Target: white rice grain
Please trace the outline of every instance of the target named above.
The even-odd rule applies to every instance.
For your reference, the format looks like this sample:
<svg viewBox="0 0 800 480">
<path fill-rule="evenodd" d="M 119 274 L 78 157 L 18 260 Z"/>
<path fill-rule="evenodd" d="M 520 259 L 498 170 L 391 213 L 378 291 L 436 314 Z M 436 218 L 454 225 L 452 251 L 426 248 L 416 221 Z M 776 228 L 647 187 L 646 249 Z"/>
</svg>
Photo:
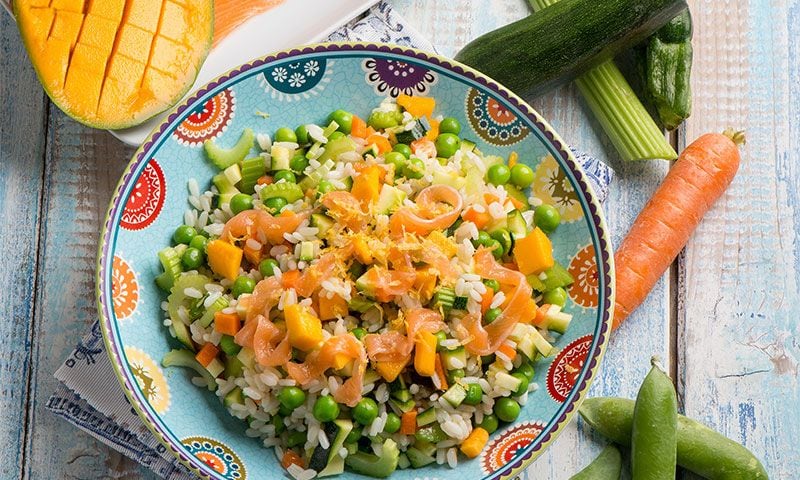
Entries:
<svg viewBox="0 0 800 480">
<path fill-rule="evenodd" d="M 446 456 L 447 460 L 447 462 L 450 468 L 456 468 L 457 464 L 457 453 L 455 448 L 450 448 L 447 452 Z"/>
<path fill-rule="evenodd" d="M 200 194 L 199 186 L 197 180 L 193 178 L 192 178 L 188 180 L 187 184 L 190 195 L 195 196 L 199 196 Z"/>
</svg>

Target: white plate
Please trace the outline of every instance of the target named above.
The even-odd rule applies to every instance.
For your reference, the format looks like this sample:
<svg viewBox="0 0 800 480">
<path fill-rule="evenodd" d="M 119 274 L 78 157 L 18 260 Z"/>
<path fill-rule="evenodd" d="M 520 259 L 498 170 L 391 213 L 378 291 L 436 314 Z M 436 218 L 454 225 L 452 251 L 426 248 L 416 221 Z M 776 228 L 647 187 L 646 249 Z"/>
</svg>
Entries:
<svg viewBox="0 0 800 480">
<path fill-rule="evenodd" d="M 376 0 L 286 0 L 284 3 L 249 20 L 233 32 L 211 51 L 199 73 L 194 85 L 201 86 L 223 73 L 254 58 L 276 51 L 324 40 L 332 32 L 369 8 Z M 164 115 L 159 115 L 139 126 L 123 130 L 110 131 L 114 136 L 127 144 L 137 146 L 143 142 L 152 129 L 162 123 Z"/>
<path fill-rule="evenodd" d="M 249 20 L 234 31 L 211 51 L 199 73 L 194 86 L 202 86 L 221 74 L 250 60 L 272 52 L 306 44 L 322 41 L 336 29 L 368 9 L 376 0 L 286 0 L 284 3 Z M 158 115 L 152 119 L 138 126 L 122 130 L 110 131 L 114 136 L 127 144 L 137 146 L 142 143 L 153 128 L 162 123 L 164 115 Z M 11 13 L 9 0 L 0 0 L 0 5 Z M 194 91 L 193 87 L 187 96 Z"/>
</svg>

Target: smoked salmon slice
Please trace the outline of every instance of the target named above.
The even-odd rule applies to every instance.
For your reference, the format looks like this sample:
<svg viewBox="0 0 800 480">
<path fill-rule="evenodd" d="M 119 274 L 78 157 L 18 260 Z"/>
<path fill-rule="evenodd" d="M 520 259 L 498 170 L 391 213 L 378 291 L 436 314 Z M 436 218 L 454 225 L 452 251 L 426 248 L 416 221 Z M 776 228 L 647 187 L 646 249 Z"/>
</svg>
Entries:
<svg viewBox="0 0 800 480">
<path fill-rule="evenodd" d="M 402 207 L 393 214 L 390 221 L 390 229 L 395 236 L 400 236 L 405 232 L 415 233 L 424 236 L 435 230 L 444 230 L 451 226 L 459 216 L 463 208 L 463 199 L 457 190 L 447 185 L 432 185 L 422 190 L 415 199 L 416 209 L 409 207 Z"/>
</svg>

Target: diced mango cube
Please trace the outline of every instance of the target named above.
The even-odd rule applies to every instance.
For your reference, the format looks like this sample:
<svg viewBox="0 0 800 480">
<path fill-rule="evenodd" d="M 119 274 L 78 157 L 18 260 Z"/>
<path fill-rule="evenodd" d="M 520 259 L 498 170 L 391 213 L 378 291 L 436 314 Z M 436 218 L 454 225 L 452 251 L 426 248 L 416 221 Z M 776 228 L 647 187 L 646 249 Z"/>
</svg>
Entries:
<svg viewBox="0 0 800 480">
<path fill-rule="evenodd" d="M 408 362 L 375 362 L 374 365 L 375 369 L 381 377 L 388 382 L 393 382 L 399 375 L 406 366 Z"/>
<path fill-rule="evenodd" d="M 232 244 L 221 240 L 213 240 L 207 244 L 207 256 L 209 267 L 216 273 L 232 281 L 234 281 L 238 276 L 243 254 L 243 250 Z"/>
<path fill-rule="evenodd" d="M 50 61 L 39 64 L 39 68 L 43 79 L 50 89 L 62 88 L 66 79 L 67 72 L 71 47 L 69 41 L 55 38 L 49 38 L 44 47 L 44 54 Z"/>
<path fill-rule="evenodd" d="M 162 3 L 161 0 L 128 0 L 128 5 L 127 9 L 126 22 L 136 26 L 149 32 L 155 33 L 158 28 L 159 18 L 161 14 Z"/>
<path fill-rule="evenodd" d="M 322 327 L 320 319 L 309 310 L 308 308 L 298 304 L 286 305 L 284 311 L 284 315 L 290 344 L 294 347 L 304 351 L 308 351 L 317 347 L 323 341 Z"/>
<path fill-rule="evenodd" d="M 44 45 L 48 37 L 56 14 L 52 8 L 29 8 L 20 10 L 20 21 L 30 23 L 35 42 L 40 46 Z"/>
<path fill-rule="evenodd" d="M 422 376 L 433 376 L 435 372 L 435 366 L 437 338 L 433 333 L 426 331 L 422 331 L 418 333 L 415 343 L 415 348 L 414 367 L 418 374 Z"/>
<path fill-rule="evenodd" d="M 327 298 L 326 296 L 320 295 L 319 300 L 319 307 L 320 319 L 324 321 L 327 320 L 333 320 L 347 315 L 349 311 L 348 303 L 344 298 L 336 294 L 331 298 Z"/>
<path fill-rule="evenodd" d="M 171 40 L 181 43 L 185 43 L 186 32 L 190 29 L 187 27 L 189 19 L 188 11 L 180 5 L 171 1 L 167 1 L 164 6 L 164 14 L 161 23 L 159 34 Z"/>
<path fill-rule="evenodd" d="M 113 47 L 113 43 L 108 40 L 112 39 L 116 36 L 117 28 L 117 23 L 93 14 L 86 15 L 84 26 L 80 34 L 79 43 L 85 44 L 103 49 L 110 53 Z"/>
<path fill-rule="evenodd" d="M 146 62 L 147 58 L 149 57 L 151 44 L 153 39 L 153 34 L 135 26 L 124 24 L 121 29 L 116 52 L 134 59 L 141 59 L 142 62 Z"/>
<path fill-rule="evenodd" d="M 138 87 L 142 80 L 145 71 L 146 65 L 138 61 L 117 53 L 111 59 L 108 72 L 108 77 L 118 80 L 124 83 L 129 83 Z"/>
<path fill-rule="evenodd" d="M 78 43 L 73 50 L 70 66 L 70 70 L 77 69 L 86 72 L 96 73 L 100 77 L 104 76 L 109 53 L 109 51 L 84 44 Z"/>
<path fill-rule="evenodd" d="M 80 13 L 76 13 L 62 10 L 55 13 L 55 19 L 50 36 L 56 38 L 70 42 L 70 47 L 73 47 L 77 41 L 78 35 L 83 22 L 83 15 Z"/>
<path fill-rule="evenodd" d="M 526 275 L 533 274 L 538 274 L 554 266 L 553 249 L 551 241 L 541 229 L 537 227 L 529 234 L 525 237 L 516 241 L 513 253 L 516 262 L 520 272 Z"/>
<path fill-rule="evenodd" d="M 125 5 L 125 0 L 95 0 L 90 3 L 89 13 L 96 15 L 115 22 L 118 24 L 122 17 Z"/>
<path fill-rule="evenodd" d="M 53 8 L 57 10 L 64 10 L 78 13 L 82 13 L 84 9 L 84 0 L 53 0 L 51 6 Z"/>
<path fill-rule="evenodd" d="M 173 72 L 184 71 L 192 65 L 191 54 L 187 48 L 180 44 L 174 42 L 161 36 L 157 36 L 154 40 L 154 44 L 150 64 L 153 68 L 163 72 Z"/>
<path fill-rule="evenodd" d="M 103 75 L 70 66 L 65 82 L 64 91 L 65 95 L 73 99 L 73 105 L 75 109 L 92 115 L 96 112 L 103 84 Z"/>
</svg>

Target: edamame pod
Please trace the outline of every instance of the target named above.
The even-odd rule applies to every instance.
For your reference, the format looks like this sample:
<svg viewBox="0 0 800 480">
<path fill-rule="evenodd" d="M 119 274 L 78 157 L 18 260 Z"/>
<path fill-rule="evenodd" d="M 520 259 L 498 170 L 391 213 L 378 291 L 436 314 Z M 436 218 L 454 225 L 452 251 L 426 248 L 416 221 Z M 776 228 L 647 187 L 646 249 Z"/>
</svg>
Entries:
<svg viewBox="0 0 800 480">
<path fill-rule="evenodd" d="M 760 461 L 748 450 L 743 446 L 698 422 L 690 419 L 682 415 L 678 415 L 677 426 L 677 464 L 684 468 L 711 480 L 767 480 L 769 476 Z M 633 426 L 634 400 L 608 397 L 598 397 L 585 400 L 579 410 L 582 418 L 596 431 L 619 445 L 630 446 Z"/>
<path fill-rule="evenodd" d="M 612 445 L 608 445 L 598 456 L 595 460 L 582 470 L 570 478 L 570 480 L 619 480 L 621 474 L 622 464 L 621 454 L 617 448 Z"/>
<path fill-rule="evenodd" d="M 631 447 L 631 467 L 633 480 L 661 480 L 675 477 L 676 463 L 677 400 L 674 387 L 671 380 L 654 358 L 651 362 L 652 367 L 639 389 L 634 409 Z"/>
</svg>

